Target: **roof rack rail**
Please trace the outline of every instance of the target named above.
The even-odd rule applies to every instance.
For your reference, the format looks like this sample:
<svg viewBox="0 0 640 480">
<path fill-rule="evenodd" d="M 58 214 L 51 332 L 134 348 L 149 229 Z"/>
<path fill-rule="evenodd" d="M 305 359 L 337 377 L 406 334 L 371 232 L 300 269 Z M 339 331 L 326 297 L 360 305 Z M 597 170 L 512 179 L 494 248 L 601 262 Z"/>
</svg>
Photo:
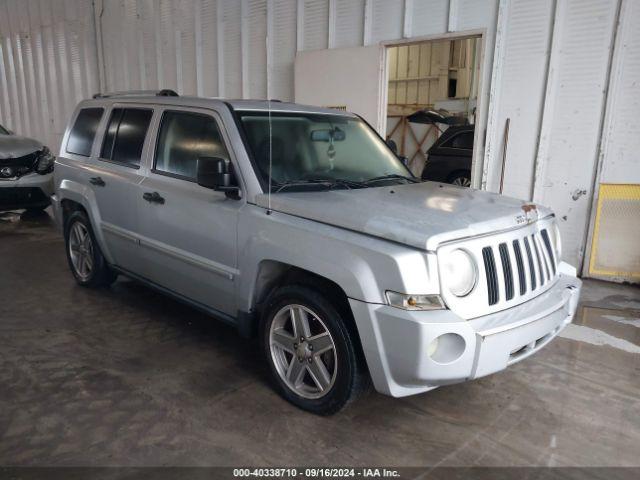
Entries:
<svg viewBox="0 0 640 480">
<path fill-rule="evenodd" d="M 141 90 L 121 91 L 102 93 L 97 93 L 93 95 L 93 99 L 127 96 L 154 95 L 157 96 L 175 97 L 179 96 L 178 93 L 173 90 L 169 89 L 163 89 L 161 90 Z"/>
</svg>

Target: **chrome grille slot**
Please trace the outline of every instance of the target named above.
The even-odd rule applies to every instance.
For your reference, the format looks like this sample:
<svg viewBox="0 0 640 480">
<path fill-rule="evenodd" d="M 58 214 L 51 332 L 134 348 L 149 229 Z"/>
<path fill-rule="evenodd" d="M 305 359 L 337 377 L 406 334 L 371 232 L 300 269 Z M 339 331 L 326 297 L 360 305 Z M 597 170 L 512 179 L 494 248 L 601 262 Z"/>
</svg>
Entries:
<svg viewBox="0 0 640 480">
<path fill-rule="evenodd" d="M 531 281 L 531 290 L 536 290 L 536 284 L 537 280 L 535 271 L 533 258 L 531 249 L 527 238 L 526 237 L 523 239 L 527 254 L 529 269 Z"/>
<path fill-rule="evenodd" d="M 546 249 L 543 246 L 543 242 L 539 234 L 536 234 L 536 240 L 538 245 L 538 249 L 540 253 L 545 273 L 545 278 L 550 281 L 551 278 L 551 272 L 550 263 Z"/>
<path fill-rule="evenodd" d="M 506 300 L 511 300 L 514 295 L 514 289 L 512 268 L 506 243 L 501 243 L 499 246 L 499 250 L 504 277 L 505 287 L 505 292 Z"/>
<path fill-rule="evenodd" d="M 497 303 L 499 299 L 497 273 L 493 251 L 491 247 L 484 247 L 482 251 L 487 280 L 488 301 L 489 305 L 493 305 Z"/>
<path fill-rule="evenodd" d="M 542 265 L 543 261 L 541 259 L 540 254 L 536 240 L 534 235 L 532 234 L 530 238 L 533 246 L 533 251 L 536 261 L 538 268 L 538 277 L 540 281 L 541 288 L 545 282 L 545 278 Z"/>
<path fill-rule="evenodd" d="M 556 273 L 556 269 L 555 258 L 551 245 L 547 229 L 544 229 L 540 232 L 543 239 L 551 265 L 553 274 L 555 277 Z"/>
<path fill-rule="evenodd" d="M 520 289 L 519 291 L 521 296 L 525 294 L 527 289 L 525 272 L 523 259 L 520 244 L 518 240 L 513 240 L 513 247 L 514 253 L 516 257 L 516 264 L 518 271 L 518 276 Z"/>
<path fill-rule="evenodd" d="M 554 283 L 559 274 L 558 261 L 554 254 L 550 228 L 555 219 L 550 216 L 533 223 L 509 230 L 443 243 L 437 250 L 439 262 L 456 249 L 463 249 L 475 258 L 478 271 L 478 279 L 472 291 L 463 296 L 456 296 L 448 288 L 442 279 L 442 295 L 447 306 L 463 318 L 471 319 L 518 305 L 546 292 Z"/>
</svg>

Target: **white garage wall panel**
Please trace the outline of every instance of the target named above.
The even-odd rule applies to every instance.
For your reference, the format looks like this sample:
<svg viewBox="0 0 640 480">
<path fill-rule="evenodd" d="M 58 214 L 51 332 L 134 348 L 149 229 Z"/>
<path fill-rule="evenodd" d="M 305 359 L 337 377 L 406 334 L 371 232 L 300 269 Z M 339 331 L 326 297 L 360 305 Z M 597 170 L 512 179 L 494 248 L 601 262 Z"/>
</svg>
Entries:
<svg viewBox="0 0 640 480">
<path fill-rule="evenodd" d="M 222 1 L 218 0 L 218 17 L 220 20 L 218 32 L 218 58 L 221 60 L 218 65 L 219 83 L 219 95 L 223 97 L 232 98 L 238 98 L 242 97 L 242 88 L 241 33 L 240 29 L 241 21 L 241 1 Z"/>
<path fill-rule="evenodd" d="M 37 138 L 57 153 L 69 115 L 77 102 L 98 90 L 95 36 L 91 4 L 81 0 L 11 0 L 0 3 L 0 122 L 20 134 Z"/>
<path fill-rule="evenodd" d="M 365 0 L 330 0 L 329 21 L 329 48 L 337 48 L 359 46 L 363 45 L 364 35 Z"/>
<path fill-rule="evenodd" d="M 307 50 L 325 49 L 328 48 L 329 22 L 329 0 L 298 0 L 298 43 L 297 47 L 298 51 Z"/>
<path fill-rule="evenodd" d="M 243 0 L 242 6 L 243 14 L 242 32 L 243 86 L 243 98 L 267 98 L 267 56 L 266 52 L 267 18 L 267 0 Z"/>
<path fill-rule="evenodd" d="M 406 0 L 406 14 L 408 20 L 406 26 L 407 30 L 406 34 L 409 36 L 426 36 L 446 32 L 448 27 L 449 17 L 449 0 Z"/>
<path fill-rule="evenodd" d="M 640 0 L 622 0 L 620 21 L 613 58 L 601 147 L 600 172 L 596 187 L 593 209 L 594 221 L 591 227 L 589 257 L 584 264 L 590 276 L 611 280 L 640 282 L 640 174 L 640 119 L 638 115 L 640 108 L 640 27 Z"/>
<path fill-rule="evenodd" d="M 567 0 L 559 3 L 555 24 L 546 95 L 537 161 L 538 167 L 535 177 L 534 200 L 553 207 L 557 216 L 564 241 L 563 256 L 574 265 L 581 265 L 582 261 L 590 212 L 604 105 L 604 93 L 606 89 L 617 9 L 617 3 L 610 0 Z"/>
<path fill-rule="evenodd" d="M 545 92 L 547 73 L 547 64 L 550 47 L 555 2 L 551 0 L 542 0 L 534 2 L 527 0 L 515 0 L 505 5 L 501 20 L 502 38 L 496 52 L 496 60 L 500 66 L 494 74 L 490 109 L 485 169 L 500 173 L 503 158 L 506 119 L 510 120 L 504 183 L 504 193 L 519 198 L 530 199 L 532 194 L 533 170 Z M 498 191 L 501 175 L 495 174 L 488 177 L 487 189 Z"/>
<path fill-rule="evenodd" d="M 495 23 L 497 8 L 497 0 L 451 0 L 449 14 L 449 31 L 461 31 L 473 29 L 486 28 Z"/>
<path fill-rule="evenodd" d="M 640 0 L 623 0 L 620 16 L 621 27 L 618 32 L 617 49 L 613 60 L 606 119 L 603 135 L 603 156 L 600 183 L 613 184 L 640 184 Z"/>
<path fill-rule="evenodd" d="M 178 90 L 182 91 L 197 92 L 196 46 L 196 37 L 193 28 L 196 10 L 195 3 L 191 0 L 182 0 L 176 4 L 176 10 L 180 13 L 174 16 L 176 51 L 177 77 Z M 140 64 L 144 65 L 144 56 L 142 56 Z M 139 31 L 132 38 L 140 37 Z M 139 50 L 142 55 L 145 53 Z"/>
<path fill-rule="evenodd" d="M 140 28 L 137 28 L 134 37 L 136 43 L 134 44 L 137 50 L 136 60 L 138 67 L 139 89 L 160 89 L 158 78 L 158 62 L 155 54 L 156 50 L 154 25 L 153 2 L 148 0 L 137 2 L 137 12 L 139 16 L 139 22 L 136 22 L 132 25 L 134 29 L 139 23 Z"/>
<path fill-rule="evenodd" d="M 216 2 L 203 0 L 197 0 L 196 11 L 196 18 L 194 27 L 196 39 L 197 73 L 197 79 L 198 89 L 197 94 L 207 96 L 216 96 L 218 93 L 218 63 L 217 38 L 218 24 L 217 7 Z M 261 60 L 266 66 L 266 58 Z"/>
<path fill-rule="evenodd" d="M 268 13 L 269 60 L 269 97 L 287 101 L 294 100 L 294 63 L 297 41 L 297 0 L 269 0 L 270 7 Z"/>
<path fill-rule="evenodd" d="M 365 40 L 365 45 L 372 45 L 381 41 L 399 39 L 403 38 L 404 21 L 405 13 L 405 0 L 367 0 L 365 7 L 365 28 L 364 32 Z"/>
</svg>

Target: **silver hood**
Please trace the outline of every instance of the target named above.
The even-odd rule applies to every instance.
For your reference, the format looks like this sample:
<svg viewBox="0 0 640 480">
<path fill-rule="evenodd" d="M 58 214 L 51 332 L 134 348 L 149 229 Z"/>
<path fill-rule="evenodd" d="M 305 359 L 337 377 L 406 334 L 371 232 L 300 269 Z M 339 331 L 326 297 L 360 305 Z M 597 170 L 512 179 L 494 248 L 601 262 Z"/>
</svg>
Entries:
<svg viewBox="0 0 640 480">
<path fill-rule="evenodd" d="M 524 207 L 528 202 L 483 191 L 432 182 L 348 190 L 278 193 L 271 196 L 271 205 L 273 210 L 359 232 L 422 249 L 435 250 L 440 243 L 451 240 L 490 233 L 519 227 L 533 220 L 551 215 L 551 211 L 538 205 L 533 212 L 526 213 Z M 268 204 L 267 194 L 257 196 L 257 204 L 266 208 Z"/>
<path fill-rule="evenodd" d="M 16 135 L 0 135 L 0 159 L 17 158 L 42 150 L 43 144 L 34 139 L 29 138 Z"/>
</svg>

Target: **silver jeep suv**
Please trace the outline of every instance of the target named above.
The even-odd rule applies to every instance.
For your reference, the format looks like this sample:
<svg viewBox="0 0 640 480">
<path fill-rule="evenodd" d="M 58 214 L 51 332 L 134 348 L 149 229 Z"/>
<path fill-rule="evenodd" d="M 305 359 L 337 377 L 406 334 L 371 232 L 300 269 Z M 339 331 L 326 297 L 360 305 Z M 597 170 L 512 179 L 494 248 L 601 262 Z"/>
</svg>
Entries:
<svg viewBox="0 0 640 480">
<path fill-rule="evenodd" d="M 111 284 L 119 273 L 131 277 L 234 325 L 246 336 L 257 335 L 278 392 L 297 406 L 323 415 L 338 411 L 371 381 L 378 392 L 399 397 L 488 375 L 528 357 L 546 345 L 573 319 L 581 283 L 572 267 L 560 261 L 561 245 L 554 214 L 545 208 L 495 194 L 415 179 L 371 127 L 356 115 L 335 110 L 278 102 L 181 97 L 165 90 L 159 94 L 106 94 L 80 103 L 65 134 L 55 170 L 54 210 L 65 237 L 69 266 L 79 285 L 95 287 Z"/>
</svg>

